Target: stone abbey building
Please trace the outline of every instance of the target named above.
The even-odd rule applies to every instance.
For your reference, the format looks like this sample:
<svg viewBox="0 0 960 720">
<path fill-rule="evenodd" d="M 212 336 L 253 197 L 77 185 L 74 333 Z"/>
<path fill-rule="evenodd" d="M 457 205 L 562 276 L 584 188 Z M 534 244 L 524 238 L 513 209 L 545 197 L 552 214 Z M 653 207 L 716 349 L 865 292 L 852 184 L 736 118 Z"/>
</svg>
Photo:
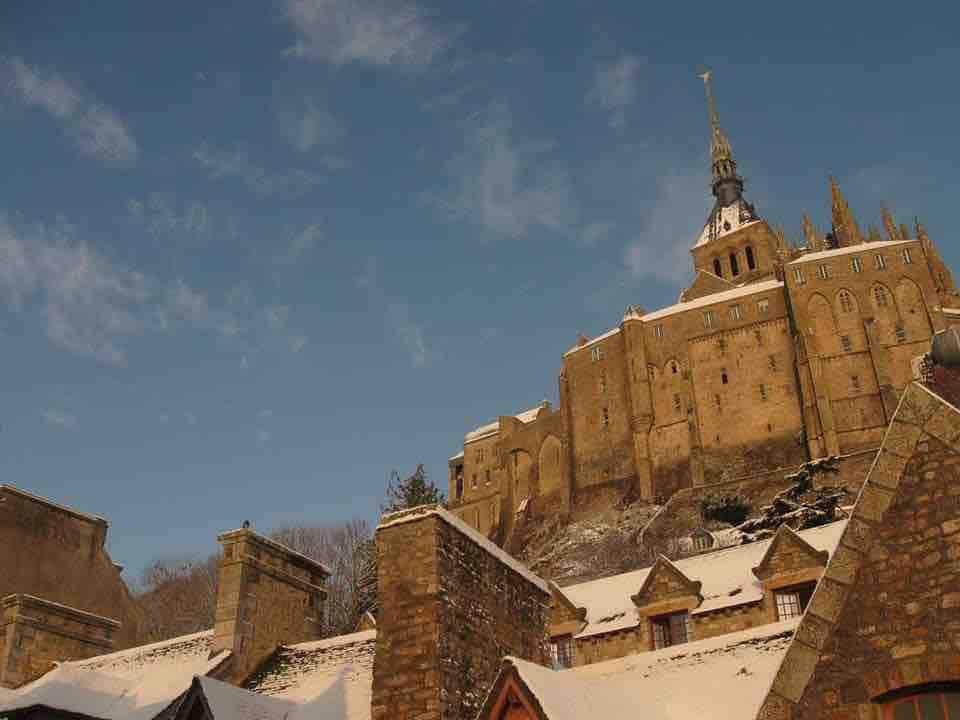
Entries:
<svg viewBox="0 0 960 720">
<path fill-rule="evenodd" d="M 837 184 L 831 179 L 832 229 L 823 235 L 803 216 L 804 245 L 794 246 L 747 201 L 729 141 L 720 126 L 707 83 L 711 138 L 713 208 L 691 250 L 695 278 L 674 305 L 650 312 L 630 306 L 617 327 L 595 339 L 582 338 L 563 355 L 559 378 L 559 408 L 543 405 L 467 432 L 462 452 L 449 460 L 449 503 L 456 514 L 486 534 L 509 527 L 534 497 L 567 510 L 575 499 L 606 486 L 631 489 L 647 502 L 663 502 L 677 491 L 792 467 L 813 458 L 875 451 L 911 373 L 910 361 L 928 347 L 933 333 L 960 321 L 960 299 L 951 273 L 919 221 L 911 231 L 883 210 L 884 237 L 873 227 L 864 235 Z"/>
</svg>

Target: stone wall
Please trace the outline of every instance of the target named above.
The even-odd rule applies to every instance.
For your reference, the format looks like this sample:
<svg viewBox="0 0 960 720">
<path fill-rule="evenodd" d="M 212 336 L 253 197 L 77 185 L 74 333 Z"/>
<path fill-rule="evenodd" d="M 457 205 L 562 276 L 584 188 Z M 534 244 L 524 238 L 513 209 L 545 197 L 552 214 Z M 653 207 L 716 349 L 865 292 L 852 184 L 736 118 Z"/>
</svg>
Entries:
<svg viewBox="0 0 960 720">
<path fill-rule="evenodd" d="M 141 613 L 104 546 L 109 525 L 104 519 L 75 511 L 11 486 L 0 485 L 0 597 L 17 593 L 30 595 L 119 621 L 120 625 L 113 636 L 117 649 L 133 646 L 138 641 Z"/>
<path fill-rule="evenodd" d="M 113 651 L 113 637 L 121 625 L 116 621 L 23 594 L 6 596 L 0 603 L 3 618 L 0 622 L 0 686 L 14 688 L 27 683 L 46 673 L 59 661 L 83 659 Z"/>
<path fill-rule="evenodd" d="M 236 682 L 242 682 L 279 644 L 292 644 L 320 638 L 322 633 L 323 603 L 326 593 L 323 584 L 329 573 L 323 566 L 246 528 L 222 534 L 218 537 L 223 549 L 220 562 L 213 651 L 232 650 L 230 676 Z"/>
<path fill-rule="evenodd" d="M 377 531 L 379 609 L 377 647 L 374 666 L 372 717 L 377 720 L 474 718 L 504 656 L 512 655 L 543 664 L 548 664 L 547 629 L 550 617 L 550 592 L 542 581 L 535 583 L 503 561 L 494 546 L 446 512 L 428 507 L 389 516 Z"/>
</svg>

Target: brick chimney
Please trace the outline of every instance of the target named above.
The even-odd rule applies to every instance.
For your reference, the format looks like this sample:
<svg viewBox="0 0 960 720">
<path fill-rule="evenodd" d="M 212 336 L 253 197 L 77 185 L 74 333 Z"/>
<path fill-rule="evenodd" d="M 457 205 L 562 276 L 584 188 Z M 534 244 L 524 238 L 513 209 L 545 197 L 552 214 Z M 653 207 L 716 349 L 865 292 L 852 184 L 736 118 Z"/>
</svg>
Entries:
<svg viewBox="0 0 960 720">
<path fill-rule="evenodd" d="M 548 584 L 455 516 L 435 504 L 386 515 L 375 533 L 378 553 L 378 593 L 377 640 L 374 667 L 372 707 L 372 720 L 451 720 L 475 717 L 505 654 L 547 665 L 549 656 L 547 630 L 550 614 L 551 596 Z"/>
<path fill-rule="evenodd" d="M 233 651 L 228 680 L 237 683 L 244 681 L 280 644 L 292 644 L 321 638 L 326 579 L 330 573 L 323 565 L 276 542 L 245 528 L 221 534 L 218 539 L 222 547 L 212 652 Z"/>
<path fill-rule="evenodd" d="M 0 622 L 0 686 L 10 688 L 18 687 L 46 673 L 59 661 L 84 659 L 112 651 L 114 634 L 121 624 L 117 621 L 24 594 L 12 594 L 0 600 L 2 615 Z"/>
</svg>

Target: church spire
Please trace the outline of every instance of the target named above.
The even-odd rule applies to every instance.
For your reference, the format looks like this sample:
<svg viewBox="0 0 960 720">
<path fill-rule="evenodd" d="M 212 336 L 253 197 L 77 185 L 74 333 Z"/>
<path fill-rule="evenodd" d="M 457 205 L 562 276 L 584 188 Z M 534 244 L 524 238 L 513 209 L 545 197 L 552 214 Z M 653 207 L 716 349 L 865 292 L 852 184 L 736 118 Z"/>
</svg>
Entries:
<svg viewBox="0 0 960 720">
<path fill-rule="evenodd" d="M 881 218 L 889 241 L 896 241 L 906 239 L 906 237 L 902 237 L 899 229 L 896 225 L 889 209 L 886 205 L 881 205 Z"/>
<path fill-rule="evenodd" d="M 736 172 L 736 162 L 733 157 L 730 143 L 720 126 L 711 87 L 711 71 L 706 71 L 700 77 L 704 83 L 707 101 L 711 131 L 711 142 L 712 192 L 721 206 L 726 207 L 741 199 L 743 191 L 743 180 Z"/>
<path fill-rule="evenodd" d="M 855 219 L 834 177 L 830 175 L 830 180 L 832 204 L 832 223 L 834 240 L 836 247 L 844 247 L 863 243 L 863 238 Z"/>
</svg>

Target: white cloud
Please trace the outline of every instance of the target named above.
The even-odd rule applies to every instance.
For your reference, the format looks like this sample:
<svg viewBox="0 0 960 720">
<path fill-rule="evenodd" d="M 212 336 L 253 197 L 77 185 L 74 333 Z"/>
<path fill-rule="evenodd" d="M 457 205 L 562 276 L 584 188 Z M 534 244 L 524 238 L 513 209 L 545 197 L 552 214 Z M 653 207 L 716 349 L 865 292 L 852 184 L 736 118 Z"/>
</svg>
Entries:
<svg viewBox="0 0 960 720">
<path fill-rule="evenodd" d="M 225 150 L 209 145 L 202 145 L 191 152 L 192 159 L 206 169 L 213 180 L 228 179 L 237 179 L 255 192 L 265 195 L 269 195 L 277 192 L 300 190 L 314 185 L 321 181 L 321 176 L 313 172 L 297 168 L 280 171 L 271 170 L 255 163 L 250 157 L 246 148 L 238 147 L 232 151 Z"/>
<path fill-rule="evenodd" d="M 597 105 L 610 112 L 610 126 L 615 127 L 622 127 L 626 121 L 625 108 L 635 100 L 637 77 L 642 63 L 637 57 L 628 54 L 611 63 L 598 65 L 595 70 L 593 83 L 587 94 L 587 103 Z"/>
<path fill-rule="evenodd" d="M 139 152 L 137 144 L 124 123 L 114 111 L 84 96 L 57 73 L 42 74 L 28 65 L 20 58 L 15 58 L 7 62 L 6 69 L 10 76 L 9 89 L 25 106 L 41 108 L 62 123 L 75 144 L 82 153 L 102 160 L 125 162 L 135 160 Z"/>
<path fill-rule="evenodd" d="M 72 430 L 78 428 L 78 422 L 76 417 L 60 410 L 52 409 L 48 409 L 41 413 L 49 426 L 63 429 Z"/>
<path fill-rule="evenodd" d="M 428 64 L 452 42 L 456 32 L 439 28 L 415 2 L 400 0 L 285 0 L 285 14 L 296 35 L 296 41 L 289 53 L 305 59 L 323 61 L 338 65 L 356 63 L 380 66 L 420 66 Z"/>
<path fill-rule="evenodd" d="M 649 212 L 643 224 L 643 228 L 638 238 L 626 248 L 625 257 L 626 266 L 636 277 L 652 277 L 671 283 L 681 282 L 689 277 L 691 265 L 689 251 L 699 235 L 711 206 L 709 189 L 710 175 L 704 170 L 682 172 L 671 172 L 659 178 L 656 204 Z"/>
<path fill-rule="evenodd" d="M 542 227 L 557 231 L 567 231 L 577 222 L 578 210 L 567 173 L 561 169 L 541 166 L 538 156 L 544 151 L 544 143 L 529 143 L 522 147 L 517 146 L 512 139 L 512 130 L 506 110 L 497 107 L 489 119 L 480 126 L 471 139 L 468 152 L 456 162 L 458 188 L 451 199 L 435 201 L 454 217 L 463 217 L 499 235 L 511 237 L 525 237 L 533 227 Z"/>
<path fill-rule="evenodd" d="M 388 305 L 388 316 L 395 332 L 415 368 L 422 368 L 428 365 L 430 354 L 422 326 L 413 320 L 410 314 L 409 308 L 406 303 L 399 302 Z"/>
</svg>

